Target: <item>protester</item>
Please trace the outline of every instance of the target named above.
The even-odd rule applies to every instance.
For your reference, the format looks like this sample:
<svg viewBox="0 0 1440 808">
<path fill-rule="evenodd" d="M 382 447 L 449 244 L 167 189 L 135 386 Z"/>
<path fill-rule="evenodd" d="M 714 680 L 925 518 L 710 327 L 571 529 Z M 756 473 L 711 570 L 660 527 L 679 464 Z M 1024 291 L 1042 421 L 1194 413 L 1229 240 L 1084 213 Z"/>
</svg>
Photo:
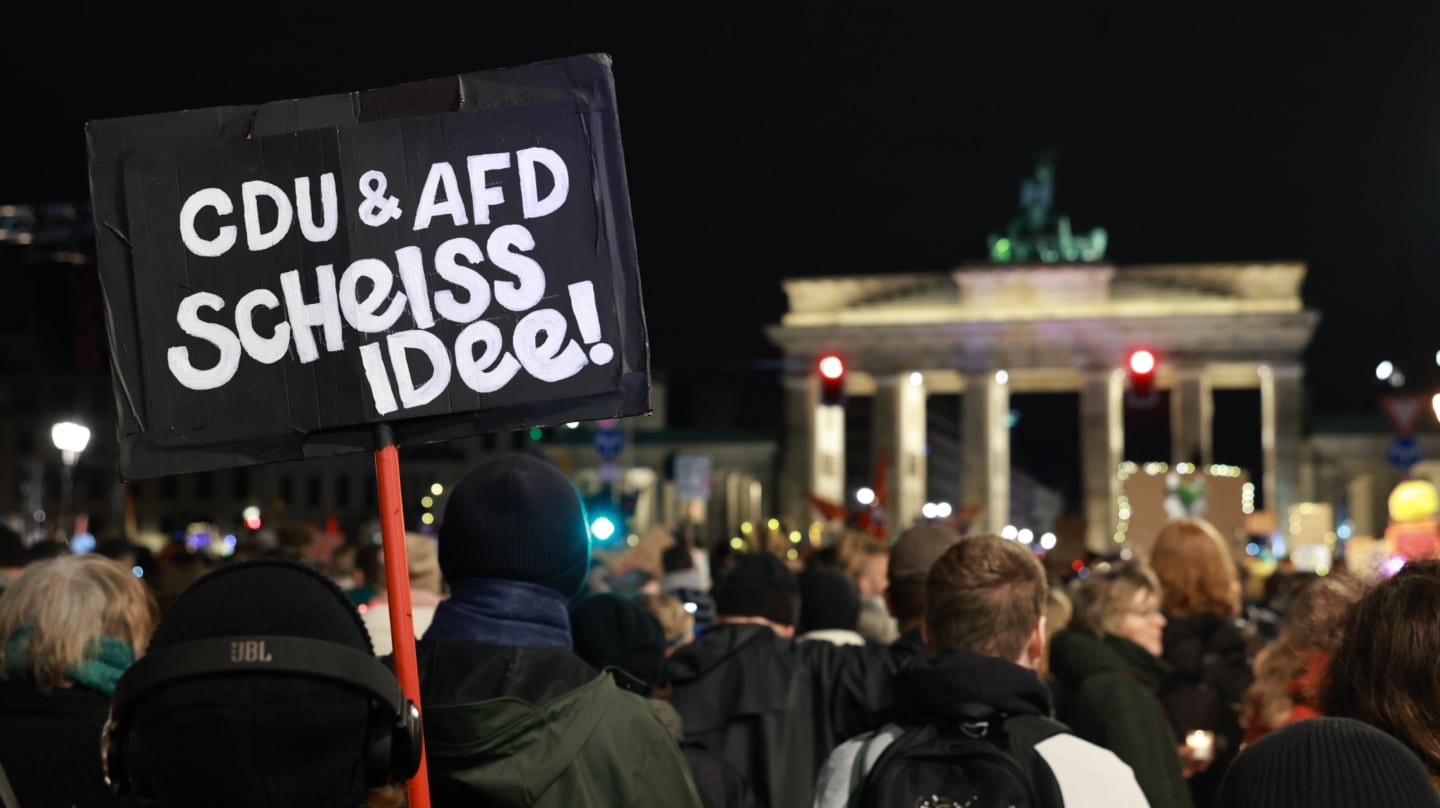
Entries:
<svg viewBox="0 0 1440 808">
<path fill-rule="evenodd" d="M 1409 808 L 1435 808 L 1440 805 L 1440 797 L 1415 752 L 1384 732 L 1358 721 L 1344 718 L 1320 717 L 1286 726 L 1247 746 L 1230 767 L 1220 791 L 1218 805 L 1222 808 L 1354 808 L 1358 806 L 1405 806 Z"/>
<path fill-rule="evenodd" d="M 1083 738 L 1111 750 L 1130 766 L 1150 805 L 1156 808 L 1190 808 L 1192 801 L 1182 768 L 1180 747 L 1157 695 L 1169 667 L 1160 659 L 1165 618 L 1160 608 L 1160 586 L 1150 571 L 1136 564 L 1094 574 L 1075 594 L 1075 614 L 1070 628 L 1053 635 L 1050 661 L 1055 683 L 1057 716 Z"/>
<path fill-rule="evenodd" d="M 655 617 L 661 626 L 665 642 L 665 657 L 671 656 L 681 647 L 693 641 L 695 636 L 695 621 L 694 616 L 681 601 L 671 595 L 641 595 L 634 602 Z"/>
<path fill-rule="evenodd" d="M 1297 594 L 1286 614 L 1277 639 L 1256 657 L 1254 683 L 1247 693 L 1242 712 L 1242 725 L 1245 729 L 1245 742 L 1251 742 L 1274 730 L 1298 721 L 1320 716 L 1320 692 L 1340 637 L 1347 612 L 1365 592 L 1363 584 L 1351 575 L 1333 574 L 1312 581 Z"/>
<path fill-rule="evenodd" d="M 405 539 L 411 598 L 411 611 L 414 637 L 422 637 L 433 619 L 437 607 L 443 599 L 443 585 L 435 540 L 422 534 L 406 532 Z M 361 609 L 362 619 L 378 656 L 387 656 L 393 651 L 388 592 L 384 572 L 384 549 L 378 545 L 361 551 L 359 569 L 365 582 L 375 591 Z"/>
<path fill-rule="evenodd" d="M 886 604 L 885 594 L 888 588 L 888 574 L 890 558 L 890 546 L 887 542 L 878 541 L 867 533 L 861 532 L 853 544 L 853 552 L 847 566 L 859 592 L 861 607 L 857 630 L 865 639 L 883 644 L 890 644 L 896 641 L 900 635 L 897 622 Z"/>
<path fill-rule="evenodd" d="M 687 606 L 694 619 L 697 629 L 703 630 L 714 622 L 715 614 L 714 600 L 702 573 L 695 564 L 695 553 L 682 541 L 667 548 L 661 553 L 661 561 L 664 572 L 659 582 L 661 593 L 675 597 Z"/>
<path fill-rule="evenodd" d="M 187 808 L 201 805 L 222 808 L 357 808 L 366 804 L 368 787 L 403 781 L 418 765 L 419 730 L 392 674 L 374 659 L 365 630 L 342 590 L 311 567 L 284 560 L 256 560 L 227 565 L 206 576 L 184 593 L 163 616 L 146 656 L 117 685 L 107 732 L 106 768 L 113 783 L 164 808 Z"/>
<path fill-rule="evenodd" d="M 824 641 L 839 645 L 865 645 L 865 638 L 856 631 L 860 619 L 861 603 L 857 588 L 848 576 L 836 569 L 816 568 L 799 575 L 801 603 L 799 630 L 804 633 L 798 638 L 802 641 Z"/>
<path fill-rule="evenodd" d="M 1110 752 L 1080 739 L 1049 718 L 1051 707 L 1048 690 L 1033 671 L 1043 652 L 1047 588 L 1044 570 L 1034 555 L 1022 546 L 993 536 L 974 536 L 954 545 L 934 564 L 928 577 L 926 614 L 921 631 L 933 655 L 913 659 L 898 675 L 895 685 L 898 722 L 839 746 L 826 764 L 817 787 L 816 808 L 843 808 L 848 805 L 920 805 L 928 794 L 945 794 L 950 804 L 966 804 L 983 792 L 993 800 L 1002 780 L 981 778 L 973 764 L 983 758 L 967 756 L 956 740 L 969 737 L 1012 756 L 1031 794 L 1059 793 L 1064 806 L 1143 806 L 1147 804 L 1131 770 Z M 889 782 L 878 781 L 877 762 L 884 759 Z"/>
<path fill-rule="evenodd" d="M 1398 739 L 1415 752 L 1440 788 L 1440 658 L 1440 560 L 1410 562 L 1393 577 L 1376 585 L 1355 604 L 1344 621 L 1340 642 L 1330 662 L 1327 685 L 1321 696 L 1323 714 L 1353 718 L 1370 724 Z"/>
<path fill-rule="evenodd" d="M 434 807 L 484 805 L 691 807 L 700 804 L 678 746 L 643 698 L 620 689 L 610 673 L 600 673 L 573 654 L 568 602 L 581 588 L 590 570 L 588 524 L 579 492 L 558 469 L 537 457 L 511 454 L 494 457 L 478 466 L 451 490 L 439 536 L 439 565 L 450 590 L 417 648 L 426 718 L 427 757 Z"/>
<path fill-rule="evenodd" d="M 97 742 L 99 729 L 104 725 L 112 693 L 121 675 L 146 648 L 159 613 L 148 591 L 128 570 L 103 557 L 85 554 L 35 562 L 0 595 L 0 750 L 0 762 L 24 808 L 131 805 L 135 802 L 114 797 L 102 779 Z"/>
<path fill-rule="evenodd" d="M 1074 610 L 1073 602 L 1063 589 L 1053 585 L 1049 589 L 1045 606 L 1045 651 L 1036 666 L 1037 673 L 1043 681 L 1049 682 L 1053 680 L 1049 662 L 1051 641 L 1056 633 L 1068 626 L 1073 616 Z"/>
<path fill-rule="evenodd" d="M 798 643 L 793 640 L 800 606 L 798 585 L 788 567 L 771 553 L 739 555 L 730 571 L 717 582 L 717 624 L 671 656 L 666 670 L 674 689 L 672 700 L 683 719 L 686 741 L 725 756 L 754 788 L 761 804 L 774 808 L 808 804 L 813 797 L 815 777 L 830 750 L 842 740 L 879 725 L 892 700 L 890 681 L 897 663 L 885 647 L 843 647 L 822 642 Z"/>
<path fill-rule="evenodd" d="M 614 673 L 620 688 L 648 697 L 662 681 L 665 656 L 665 638 L 658 620 L 634 602 L 612 593 L 600 593 L 586 597 L 571 608 L 570 617 L 576 655 L 596 669 Z"/>
<path fill-rule="evenodd" d="M 740 772 L 720 755 L 683 742 L 683 721 L 673 706 L 657 697 L 666 658 L 663 631 L 658 621 L 638 604 L 616 595 L 603 593 L 587 597 L 571 609 L 571 617 L 577 655 L 596 668 L 610 671 L 622 688 L 646 697 L 681 749 L 704 808 L 747 808 L 754 805 L 754 795 Z M 649 595 L 641 597 L 662 598 L 669 596 Z"/>
<path fill-rule="evenodd" d="M 1238 709 L 1253 678 L 1246 640 L 1237 619 L 1241 613 L 1241 590 L 1233 554 L 1221 534 L 1204 519 L 1176 519 L 1163 525 L 1150 552 L 1150 565 L 1161 586 L 1166 623 L 1163 636 L 1163 658 L 1171 667 L 1159 691 L 1173 730 L 1182 739 L 1195 730 L 1213 732 L 1213 759 L 1209 768 L 1189 778 L 1188 785 L 1197 808 L 1209 808 L 1215 800 L 1222 775 L 1239 748 L 1242 738 Z"/>
<path fill-rule="evenodd" d="M 961 540 L 961 535 L 951 528 L 937 523 L 922 523 L 906 530 L 899 536 L 890 552 L 888 571 L 888 585 L 885 596 L 891 612 L 896 619 L 900 635 L 893 646 L 902 654 L 925 654 L 925 647 L 919 632 L 925 613 L 925 594 L 930 568 L 952 545 Z"/>
</svg>

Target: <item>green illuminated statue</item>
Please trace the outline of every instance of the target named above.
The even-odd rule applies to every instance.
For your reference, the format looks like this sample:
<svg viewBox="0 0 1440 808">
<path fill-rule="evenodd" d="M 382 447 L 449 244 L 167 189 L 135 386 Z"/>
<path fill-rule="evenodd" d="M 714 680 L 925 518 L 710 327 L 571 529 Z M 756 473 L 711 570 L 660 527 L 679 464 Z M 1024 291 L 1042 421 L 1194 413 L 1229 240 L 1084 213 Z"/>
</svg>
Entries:
<svg viewBox="0 0 1440 808">
<path fill-rule="evenodd" d="M 1057 156 L 1053 150 L 1038 153 L 1033 177 L 1021 181 L 1020 211 L 1009 225 L 1004 235 L 992 233 L 988 238 L 990 260 L 999 263 L 1057 263 L 1090 262 L 1103 260 L 1108 242 L 1108 234 L 1104 228 L 1094 228 L 1086 235 L 1074 235 L 1068 216 L 1056 216 L 1053 204 Z"/>
</svg>

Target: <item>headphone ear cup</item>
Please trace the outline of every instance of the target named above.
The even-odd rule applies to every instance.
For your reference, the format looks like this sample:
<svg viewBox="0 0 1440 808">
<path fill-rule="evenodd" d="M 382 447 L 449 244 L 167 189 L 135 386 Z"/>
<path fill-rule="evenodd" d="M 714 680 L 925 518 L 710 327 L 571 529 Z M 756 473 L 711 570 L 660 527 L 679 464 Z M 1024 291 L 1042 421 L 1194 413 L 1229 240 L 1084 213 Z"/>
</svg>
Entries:
<svg viewBox="0 0 1440 808">
<path fill-rule="evenodd" d="M 365 745 L 364 761 L 366 786 L 373 788 L 385 785 L 391 781 L 392 770 L 394 715 L 384 703 L 372 702 Z"/>
<path fill-rule="evenodd" d="M 143 745 L 135 734 L 125 730 L 120 737 L 117 751 L 121 753 L 120 758 L 123 762 L 121 775 L 132 793 L 142 799 L 150 800 L 156 798 L 147 773 Z"/>
<path fill-rule="evenodd" d="M 414 703 L 407 699 L 403 703 L 401 714 L 395 720 L 392 726 L 394 737 L 392 745 L 392 770 L 398 778 L 408 780 L 416 774 L 420 765 L 423 747 L 423 728 L 420 714 Z"/>
<path fill-rule="evenodd" d="M 123 749 L 123 732 L 112 716 L 105 723 L 101 737 L 102 773 L 112 793 L 118 796 L 129 793 L 131 789 Z"/>
</svg>

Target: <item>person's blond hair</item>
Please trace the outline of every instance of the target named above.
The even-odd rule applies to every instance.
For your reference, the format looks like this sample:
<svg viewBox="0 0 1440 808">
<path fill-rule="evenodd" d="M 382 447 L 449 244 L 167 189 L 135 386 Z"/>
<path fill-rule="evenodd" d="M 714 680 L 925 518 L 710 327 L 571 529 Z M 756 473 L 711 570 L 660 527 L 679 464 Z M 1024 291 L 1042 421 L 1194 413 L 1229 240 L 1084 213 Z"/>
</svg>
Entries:
<svg viewBox="0 0 1440 808">
<path fill-rule="evenodd" d="M 646 594 L 636 598 L 635 603 L 655 617 L 660 624 L 667 645 L 672 645 L 680 641 L 694 629 L 695 621 L 694 616 L 685 609 L 683 603 L 673 596 L 664 594 Z"/>
<path fill-rule="evenodd" d="M 143 653 L 159 616 L 154 598 L 133 574 L 110 558 L 92 555 L 61 557 L 31 564 L 0 596 L 0 680 L 32 679 L 42 692 L 67 685 L 67 670 L 99 654 L 101 637 L 110 637 L 129 644 L 137 658 Z M 6 660 L 3 642 L 22 629 L 29 630 L 28 669 L 17 669 L 12 660 Z"/>
<path fill-rule="evenodd" d="M 1202 519 L 1179 519 L 1167 523 L 1158 534 L 1150 553 L 1149 564 L 1163 587 L 1163 607 L 1169 617 L 1182 618 L 1204 613 L 1214 613 L 1226 617 L 1236 617 L 1241 611 L 1241 591 L 1234 557 L 1228 544 L 1212 524 Z"/>
<path fill-rule="evenodd" d="M 1138 592 L 1149 591 L 1163 598 L 1163 589 L 1153 572 L 1140 563 L 1127 563 L 1104 572 L 1092 574 L 1073 594 L 1073 614 L 1069 627 L 1099 637 L 1109 634 L 1119 634 L 1124 617 L 1131 607 Z"/>
<path fill-rule="evenodd" d="M 1050 642 L 1054 635 L 1070 623 L 1074 613 L 1074 605 L 1068 594 L 1061 587 L 1053 586 L 1048 589 L 1044 612 L 1046 620 L 1044 652 L 1036 665 L 1036 671 L 1042 680 L 1051 680 L 1051 672 L 1049 666 L 1049 654 Z"/>
</svg>

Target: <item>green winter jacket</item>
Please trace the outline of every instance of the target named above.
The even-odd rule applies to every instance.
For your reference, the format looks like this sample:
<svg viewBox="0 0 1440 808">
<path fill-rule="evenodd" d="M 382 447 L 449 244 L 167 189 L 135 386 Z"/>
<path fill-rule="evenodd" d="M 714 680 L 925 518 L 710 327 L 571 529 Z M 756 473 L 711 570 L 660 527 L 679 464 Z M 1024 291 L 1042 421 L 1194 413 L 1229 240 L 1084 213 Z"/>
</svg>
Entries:
<svg viewBox="0 0 1440 808">
<path fill-rule="evenodd" d="M 1177 741 L 1156 694 L 1168 666 L 1135 643 L 1114 635 L 1106 635 L 1103 640 L 1089 633 L 1067 630 L 1055 634 L 1050 645 L 1050 666 L 1055 682 L 1057 717 L 1084 739 L 1109 749 L 1131 767 L 1152 808 L 1192 808 L 1192 799 L 1182 772 Z"/>
<path fill-rule="evenodd" d="M 442 643 L 420 642 L 427 761 L 435 806 L 515 806 L 700 808 L 700 802 L 679 746 L 643 697 L 619 689 L 610 673 L 597 673 L 565 650 L 499 648 L 472 643 Z M 500 694 L 468 701 L 472 696 Z"/>
</svg>

